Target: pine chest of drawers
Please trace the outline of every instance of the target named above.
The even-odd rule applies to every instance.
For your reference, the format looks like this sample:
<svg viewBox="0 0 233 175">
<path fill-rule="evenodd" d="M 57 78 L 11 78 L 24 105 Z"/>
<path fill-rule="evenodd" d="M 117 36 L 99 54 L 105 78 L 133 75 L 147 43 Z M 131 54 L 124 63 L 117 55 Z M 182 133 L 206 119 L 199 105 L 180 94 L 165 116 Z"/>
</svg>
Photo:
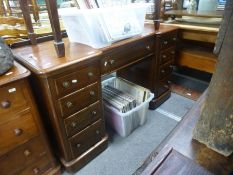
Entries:
<svg viewBox="0 0 233 175">
<path fill-rule="evenodd" d="M 12 69 L 5 74 L 0 76 L 0 139 L 1 137 L 0 146 L 0 173 L 5 175 L 22 174 L 59 174 L 60 170 L 56 163 L 50 150 L 45 136 L 40 117 L 37 111 L 27 78 L 30 74 L 30 72 L 16 62 Z"/>
</svg>

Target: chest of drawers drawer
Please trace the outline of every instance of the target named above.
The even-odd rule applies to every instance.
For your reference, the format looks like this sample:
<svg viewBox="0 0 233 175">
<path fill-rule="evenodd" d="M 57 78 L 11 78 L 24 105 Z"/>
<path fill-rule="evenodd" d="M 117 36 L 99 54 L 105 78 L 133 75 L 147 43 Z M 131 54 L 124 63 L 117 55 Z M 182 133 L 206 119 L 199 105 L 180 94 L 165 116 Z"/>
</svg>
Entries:
<svg viewBox="0 0 233 175">
<path fill-rule="evenodd" d="M 173 68 L 173 64 L 172 66 L 173 62 L 171 61 L 169 62 L 168 62 L 162 66 L 160 66 L 159 71 L 159 79 L 161 80 L 168 76 L 172 73 Z"/>
<path fill-rule="evenodd" d="M 95 102 L 99 99 L 99 84 L 97 83 L 94 84 L 89 86 L 76 92 L 64 97 L 59 100 L 59 104 L 61 113 L 61 116 L 64 117 L 71 115 L 89 105 Z"/>
<path fill-rule="evenodd" d="M 101 140 L 101 139 L 104 135 L 104 129 L 102 120 L 99 120 L 92 125 L 91 125 L 87 128 L 82 131 L 76 135 L 69 139 L 72 152 L 73 156 L 75 157 L 80 155 L 86 151 L 91 147 Z"/>
<path fill-rule="evenodd" d="M 0 156 L 10 150 L 14 148 L 27 141 L 38 134 L 38 130 L 31 113 L 27 112 L 21 114 L 19 114 L 21 115 L 11 121 L 0 125 L 0 139 L 1 137 L 0 146 Z"/>
<path fill-rule="evenodd" d="M 142 41 L 135 42 L 128 44 L 126 44 L 123 46 L 118 47 L 104 53 L 103 58 L 101 61 L 101 73 L 104 74 L 105 74 L 118 69 L 138 59 L 154 54 L 154 42 L 151 38 L 149 39 L 145 39 Z"/>
<path fill-rule="evenodd" d="M 13 83 L 9 85 L 4 87 L 1 87 L 0 90 L 0 124 L 9 120 L 13 117 L 14 117 L 17 112 L 19 112 L 27 107 L 28 104 L 27 99 L 25 96 L 24 88 L 25 86 L 21 83 L 15 84 L 17 83 Z"/>
<path fill-rule="evenodd" d="M 170 47 L 175 46 L 177 41 L 177 31 L 173 32 L 171 32 L 164 35 L 160 38 L 160 49 L 166 49 Z"/>
<path fill-rule="evenodd" d="M 43 156 L 42 158 L 38 159 L 39 160 L 35 163 L 30 165 L 26 168 L 17 174 L 18 175 L 41 175 L 48 171 L 49 169 L 50 171 L 51 164 L 50 160 L 46 157 L 48 156 Z"/>
<path fill-rule="evenodd" d="M 36 162 L 41 157 L 46 154 L 46 149 L 44 146 L 43 142 L 40 137 L 35 137 L 37 138 L 31 139 L 33 140 L 22 145 L 10 152 L 1 157 L 0 158 L 0 166 L 1 174 L 16 174 L 16 172 L 22 169 L 32 163 Z"/>
<path fill-rule="evenodd" d="M 99 69 L 98 66 L 100 65 L 96 64 L 92 64 L 94 65 L 89 65 L 89 66 L 82 69 L 69 74 L 59 78 L 55 79 L 55 86 L 57 95 L 59 95 L 63 96 L 66 94 L 70 93 L 70 92 L 78 90 L 84 87 L 97 81 L 97 80 L 100 75 Z"/>
<path fill-rule="evenodd" d="M 174 59 L 175 53 L 175 47 L 171 47 L 171 48 L 165 50 L 161 52 L 160 57 L 160 64 L 162 64 L 166 63 L 166 62 Z"/>
<path fill-rule="evenodd" d="M 75 134 L 83 129 L 97 120 L 101 117 L 101 109 L 100 102 L 98 102 L 94 104 L 89 106 L 81 111 L 80 111 L 72 116 L 69 117 L 64 120 L 67 136 L 69 136 L 69 137 Z"/>
</svg>

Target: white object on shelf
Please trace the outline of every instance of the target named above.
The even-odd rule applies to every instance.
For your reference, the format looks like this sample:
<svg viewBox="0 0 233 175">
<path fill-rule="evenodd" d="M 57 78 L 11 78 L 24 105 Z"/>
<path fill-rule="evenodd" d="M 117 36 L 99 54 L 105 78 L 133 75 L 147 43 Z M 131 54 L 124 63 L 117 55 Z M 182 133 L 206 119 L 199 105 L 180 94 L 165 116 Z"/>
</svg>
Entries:
<svg viewBox="0 0 233 175">
<path fill-rule="evenodd" d="M 142 4 L 132 4 L 119 7 L 104 8 L 92 9 L 85 9 L 69 8 L 59 9 L 59 13 L 63 19 L 64 25 L 68 35 L 70 42 L 76 42 L 88 45 L 94 48 L 101 48 L 109 45 L 114 42 L 134 36 L 142 33 L 144 28 L 144 24 L 146 11 L 148 6 L 146 3 Z"/>
<path fill-rule="evenodd" d="M 153 93 L 152 93 L 147 89 L 127 81 L 119 78 L 113 77 L 102 82 L 102 87 L 109 85 L 116 88 L 120 90 L 128 93 L 132 95 L 137 99 L 138 103 L 137 107 L 125 113 L 122 113 L 118 111 L 114 108 L 110 106 L 106 103 L 104 103 L 104 115 L 106 120 L 112 127 L 120 136 L 125 137 L 127 136 L 134 130 L 138 127 L 142 125 L 146 122 L 146 115 L 148 110 L 149 104 L 149 102 L 153 99 L 154 95 Z"/>
</svg>

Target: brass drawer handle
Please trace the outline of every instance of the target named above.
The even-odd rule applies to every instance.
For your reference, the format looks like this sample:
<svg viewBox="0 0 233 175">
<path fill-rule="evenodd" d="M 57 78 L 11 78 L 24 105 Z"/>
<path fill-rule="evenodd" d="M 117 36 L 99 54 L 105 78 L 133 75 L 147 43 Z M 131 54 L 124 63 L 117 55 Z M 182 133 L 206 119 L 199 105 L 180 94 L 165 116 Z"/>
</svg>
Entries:
<svg viewBox="0 0 233 175">
<path fill-rule="evenodd" d="M 100 133 L 100 131 L 98 130 L 96 130 L 96 134 L 99 135 Z"/>
<path fill-rule="evenodd" d="M 166 45 L 168 44 L 168 41 L 164 41 L 163 44 Z"/>
<path fill-rule="evenodd" d="M 7 101 L 2 101 L 1 103 L 1 107 L 5 109 L 9 108 L 11 105 L 10 101 L 6 100 Z"/>
<path fill-rule="evenodd" d="M 93 96 L 95 96 L 95 92 L 94 91 L 90 91 L 90 95 Z"/>
<path fill-rule="evenodd" d="M 96 111 L 92 111 L 92 115 L 96 115 L 98 113 Z"/>
<path fill-rule="evenodd" d="M 72 102 L 68 101 L 66 104 L 67 108 L 71 108 L 73 106 Z"/>
<path fill-rule="evenodd" d="M 34 174 L 39 174 L 40 173 L 40 169 L 38 168 L 34 168 L 33 171 Z"/>
<path fill-rule="evenodd" d="M 89 77 L 92 77 L 93 75 L 92 71 L 91 73 L 90 71 L 88 74 Z"/>
<path fill-rule="evenodd" d="M 70 85 L 71 84 L 67 81 L 63 82 L 62 84 L 64 88 L 68 88 Z"/>
<path fill-rule="evenodd" d="M 22 135 L 23 131 L 23 130 L 19 128 L 15 128 L 17 129 L 14 129 L 14 132 L 16 136 L 18 136 Z"/>
<path fill-rule="evenodd" d="M 27 157 L 31 155 L 31 152 L 30 151 L 26 149 L 24 152 L 24 155 Z"/>
<path fill-rule="evenodd" d="M 81 146 L 82 145 L 78 143 L 77 145 L 76 143 L 76 148 L 80 148 Z"/>
<path fill-rule="evenodd" d="M 115 60 L 111 60 L 109 61 L 110 65 L 113 65 L 115 62 Z"/>
</svg>

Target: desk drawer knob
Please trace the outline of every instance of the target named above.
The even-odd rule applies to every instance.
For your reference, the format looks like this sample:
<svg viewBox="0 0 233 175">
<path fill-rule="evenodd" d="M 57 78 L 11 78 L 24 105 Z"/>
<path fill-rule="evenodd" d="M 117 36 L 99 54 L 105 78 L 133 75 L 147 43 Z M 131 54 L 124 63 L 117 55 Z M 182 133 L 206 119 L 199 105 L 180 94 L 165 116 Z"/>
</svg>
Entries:
<svg viewBox="0 0 233 175">
<path fill-rule="evenodd" d="M 27 157 L 31 155 L 31 152 L 29 150 L 25 150 L 24 153 L 25 156 Z"/>
<path fill-rule="evenodd" d="M 164 55 L 161 56 L 164 58 L 168 57 L 164 54 Z"/>
<path fill-rule="evenodd" d="M 34 174 L 39 174 L 40 173 L 40 169 L 38 168 L 34 168 L 33 171 Z"/>
<path fill-rule="evenodd" d="M 66 104 L 67 108 L 71 108 L 73 106 L 72 102 L 68 101 Z"/>
<path fill-rule="evenodd" d="M 148 44 L 146 47 L 147 50 L 151 50 L 151 48 Z"/>
<path fill-rule="evenodd" d="M 94 116 L 98 113 L 96 111 L 92 111 L 92 115 Z"/>
<path fill-rule="evenodd" d="M 15 128 L 17 129 L 14 129 L 14 132 L 16 136 L 18 136 L 22 135 L 23 131 L 23 130 L 19 128 Z"/>
<path fill-rule="evenodd" d="M 80 148 L 81 146 L 82 145 L 78 143 L 77 145 L 76 143 L 76 148 Z"/>
<path fill-rule="evenodd" d="M 71 84 L 76 84 L 78 82 L 77 79 L 73 79 L 71 82 L 73 83 Z"/>
<path fill-rule="evenodd" d="M 5 109 L 9 108 L 11 105 L 10 101 L 6 100 L 7 101 L 2 101 L 1 103 L 1 107 Z"/>
<path fill-rule="evenodd" d="M 90 71 L 88 74 L 89 77 L 92 77 L 93 75 L 92 71 L 91 73 Z"/>
<path fill-rule="evenodd" d="M 163 44 L 166 45 L 168 44 L 168 41 L 164 41 Z"/>
<path fill-rule="evenodd" d="M 96 134 L 99 135 L 100 133 L 100 131 L 98 130 L 96 130 Z"/>
<path fill-rule="evenodd" d="M 105 68 L 108 64 L 108 62 L 106 60 L 104 63 Z"/>
<path fill-rule="evenodd" d="M 77 123 L 76 122 L 72 122 L 71 125 L 74 129 L 77 125 Z"/>
<path fill-rule="evenodd" d="M 173 67 L 175 66 L 171 65 L 168 67 L 172 70 L 175 68 Z"/>
<path fill-rule="evenodd" d="M 167 82 L 170 86 L 171 82 L 171 81 L 167 81 Z"/>
<path fill-rule="evenodd" d="M 71 84 L 67 81 L 64 81 L 66 82 L 62 82 L 64 83 L 62 84 L 64 88 L 68 88 L 70 85 Z"/>
<path fill-rule="evenodd" d="M 171 51 L 171 54 L 174 55 L 175 55 L 175 51 Z"/>
<path fill-rule="evenodd" d="M 93 96 L 95 96 L 95 92 L 94 91 L 90 91 L 90 95 Z"/>
<path fill-rule="evenodd" d="M 177 38 L 175 37 L 174 36 L 172 40 L 174 41 L 177 41 Z"/>
<path fill-rule="evenodd" d="M 161 73 L 163 73 L 164 75 L 165 71 L 164 68 L 163 70 L 162 68 Z"/>
</svg>

